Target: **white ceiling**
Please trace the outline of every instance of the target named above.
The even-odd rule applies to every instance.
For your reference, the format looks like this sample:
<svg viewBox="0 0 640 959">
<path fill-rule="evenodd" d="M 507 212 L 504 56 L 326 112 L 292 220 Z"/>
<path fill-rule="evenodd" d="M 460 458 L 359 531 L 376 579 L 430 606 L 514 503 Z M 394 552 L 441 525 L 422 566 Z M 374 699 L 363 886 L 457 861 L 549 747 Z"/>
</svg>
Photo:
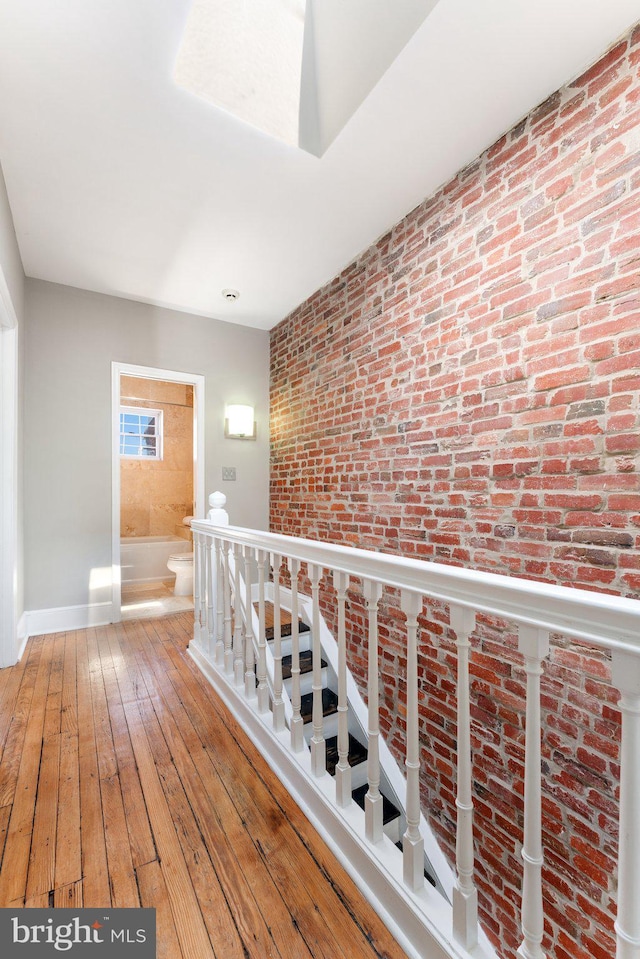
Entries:
<svg viewBox="0 0 640 959">
<path fill-rule="evenodd" d="M 275 140 L 175 86 L 170 77 L 191 0 L 0 0 L 0 153 L 25 271 L 30 276 L 268 329 L 557 88 L 580 73 L 640 17 L 639 0 L 441 0 L 321 158 Z M 225 303 L 220 290 L 232 287 L 242 293 L 236 303 Z"/>
</svg>

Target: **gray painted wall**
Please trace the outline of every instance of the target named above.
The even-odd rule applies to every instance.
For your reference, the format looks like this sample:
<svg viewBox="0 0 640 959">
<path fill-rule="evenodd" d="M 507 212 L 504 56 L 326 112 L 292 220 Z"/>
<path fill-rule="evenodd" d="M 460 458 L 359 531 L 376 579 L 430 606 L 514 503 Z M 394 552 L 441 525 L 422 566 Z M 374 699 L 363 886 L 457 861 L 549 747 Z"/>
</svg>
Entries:
<svg viewBox="0 0 640 959">
<path fill-rule="evenodd" d="M 268 527 L 269 438 L 268 433 L 269 333 L 135 302 L 30 279 L 26 281 L 25 316 L 25 606 L 28 611 L 110 601 L 109 569 L 111 565 L 111 365 L 113 361 L 205 375 L 206 493 L 219 489 L 226 493 L 231 524 L 264 529 Z M 255 405 L 258 437 L 255 443 L 224 439 L 224 402 L 245 402 Z M 237 482 L 221 482 L 221 466 L 237 467 Z"/>
</svg>

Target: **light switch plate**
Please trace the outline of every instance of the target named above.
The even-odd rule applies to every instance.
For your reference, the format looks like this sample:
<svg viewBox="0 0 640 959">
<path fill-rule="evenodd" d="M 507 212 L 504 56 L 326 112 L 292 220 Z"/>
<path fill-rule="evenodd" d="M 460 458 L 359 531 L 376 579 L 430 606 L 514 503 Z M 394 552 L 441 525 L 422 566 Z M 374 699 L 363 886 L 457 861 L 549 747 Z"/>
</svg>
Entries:
<svg viewBox="0 0 640 959">
<path fill-rule="evenodd" d="M 236 481 L 236 467 L 222 467 L 222 481 Z"/>
</svg>

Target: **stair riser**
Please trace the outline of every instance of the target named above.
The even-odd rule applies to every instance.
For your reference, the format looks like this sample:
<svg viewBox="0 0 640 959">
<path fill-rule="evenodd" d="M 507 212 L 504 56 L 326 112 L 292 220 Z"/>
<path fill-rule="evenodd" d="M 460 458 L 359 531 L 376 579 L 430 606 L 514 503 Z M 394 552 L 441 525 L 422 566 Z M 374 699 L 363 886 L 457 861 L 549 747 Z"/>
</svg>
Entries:
<svg viewBox="0 0 640 959">
<path fill-rule="evenodd" d="M 301 695 L 304 695 L 313 691 L 313 672 L 309 672 L 300 675 L 300 685 Z M 291 697 L 292 691 L 292 679 L 288 679 L 284 681 L 284 686 L 290 698 Z M 327 675 L 328 671 L 325 667 L 321 672 L 321 678 L 322 686 L 326 688 L 327 682 Z"/>
<path fill-rule="evenodd" d="M 307 650 L 311 648 L 311 637 L 309 632 L 300 633 L 299 640 L 299 650 L 302 651 Z M 292 654 L 292 641 L 291 637 L 282 637 L 281 642 L 282 655 L 284 656 Z M 274 642 L 270 641 L 268 644 L 272 652 L 274 651 Z"/>
<path fill-rule="evenodd" d="M 357 788 L 363 785 L 367 782 L 367 763 L 366 760 L 351 768 L 351 772 L 352 788 Z"/>
<path fill-rule="evenodd" d="M 386 824 L 383 828 L 384 833 L 389 837 L 394 844 L 401 840 L 401 818 L 397 816 L 397 818 Z"/>
<path fill-rule="evenodd" d="M 338 727 L 338 714 L 337 713 L 324 717 L 323 722 L 323 735 L 325 739 L 329 738 L 332 736 L 337 735 Z M 304 725 L 304 735 L 307 742 L 309 742 L 313 735 L 313 726 L 312 721 Z"/>
</svg>

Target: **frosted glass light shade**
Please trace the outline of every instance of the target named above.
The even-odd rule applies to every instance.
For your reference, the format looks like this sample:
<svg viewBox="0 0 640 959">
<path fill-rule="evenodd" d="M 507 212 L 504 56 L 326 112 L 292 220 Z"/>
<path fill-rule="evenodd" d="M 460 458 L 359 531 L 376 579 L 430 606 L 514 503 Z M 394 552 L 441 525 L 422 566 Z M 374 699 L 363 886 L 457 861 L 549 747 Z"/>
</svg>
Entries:
<svg viewBox="0 0 640 959">
<path fill-rule="evenodd" d="M 246 405 L 227 405 L 226 409 L 225 430 L 225 435 L 227 438 L 248 439 L 256 439 L 256 430 L 254 416 L 254 407 Z"/>
</svg>

